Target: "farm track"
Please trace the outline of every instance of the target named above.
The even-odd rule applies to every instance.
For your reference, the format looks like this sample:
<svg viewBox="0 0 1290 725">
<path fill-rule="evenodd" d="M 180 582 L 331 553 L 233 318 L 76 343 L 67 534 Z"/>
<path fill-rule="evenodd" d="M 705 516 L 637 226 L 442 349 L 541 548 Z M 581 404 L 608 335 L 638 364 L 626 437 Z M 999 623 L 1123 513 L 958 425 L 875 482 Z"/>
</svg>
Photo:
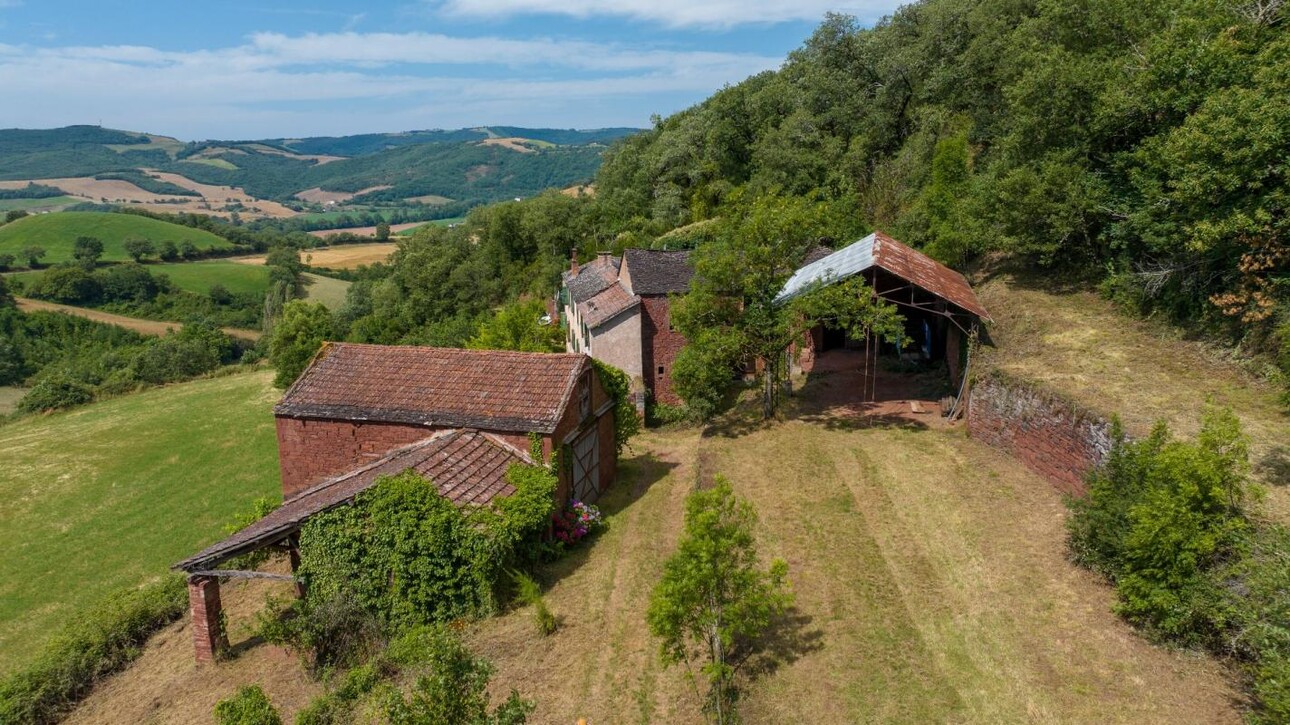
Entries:
<svg viewBox="0 0 1290 725">
<path fill-rule="evenodd" d="M 90 309 L 26 298 L 17 298 L 18 308 L 25 312 L 42 311 L 69 314 L 98 322 L 120 326 L 145 335 L 164 335 L 171 331 L 177 331 L 183 327 L 182 323 L 141 319 Z M 227 327 L 221 329 L 231 337 L 253 342 L 259 340 L 262 335 L 259 331 L 237 328 Z"/>
</svg>

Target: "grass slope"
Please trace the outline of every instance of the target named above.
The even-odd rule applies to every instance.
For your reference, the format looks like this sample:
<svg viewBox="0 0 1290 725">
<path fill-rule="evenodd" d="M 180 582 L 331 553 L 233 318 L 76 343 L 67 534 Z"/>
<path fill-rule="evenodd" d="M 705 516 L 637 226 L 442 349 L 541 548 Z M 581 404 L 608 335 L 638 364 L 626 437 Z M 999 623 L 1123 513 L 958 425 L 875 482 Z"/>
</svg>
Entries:
<svg viewBox="0 0 1290 725">
<path fill-rule="evenodd" d="M 242 264 L 229 261 L 204 261 L 200 262 L 154 265 L 149 265 L 148 269 L 154 273 L 167 275 L 175 285 L 184 290 L 205 295 L 216 284 L 222 285 L 231 293 L 249 293 L 259 295 L 265 294 L 269 286 L 269 271 L 267 267 Z"/>
<path fill-rule="evenodd" d="M 350 282 L 320 275 L 309 273 L 303 273 L 306 285 L 305 296 L 308 301 L 321 303 L 333 311 L 338 309 L 344 304 L 350 284 Z M 262 266 L 257 269 L 264 269 Z"/>
<path fill-rule="evenodd" d="M 0 226 L 0 253 L 18 254 L 25 246 L 42 246 L 48 254 L 41 263 L 50 264 L 71 259 L 74 242 L 80 236 L 95 237 L 104 243 L 104 261 L 124 261 L 129 259 L 124 248 L 125 241 L 136 237 L 157 242 L 172 241 L 178 245 L 185 241 L 190 241 L 202 250 L 233 247 L 230 242 L 209 232 L 136 215 L 95 212 L 61 212 L 31 216 Z"/>
<path fill-rule="evenodd" d="M 118 588 L 137 584 L 166 571 L 169 565 L 223 535 L 222 526 L 258 496 L 274 495 L 279 488 L 272 406 L 279 394 L 270 386 L 271 372 L 258 371 L 166 387 L 87 406 L 70 412 L 26 419 L 0 428 L 0 549 L 6 553 L 0 560 L 0 672 L 18 666 L 34 654 L 63 618 Z"/>
<path fill-rule="evenodd" d="M 29 211 L 50 210 L 85 202 L 83 198 L 63 195 L 65 196 L 50 197 L 35 199 L 0 199 L 0 211 L 5 212 L 13 210 L 25 210 Z"/>
<path fill-rule="evenodd" d="M 1119 415 L 1131 434 L 1146 435 L 1156 420 L 1164 419 L 1179 435 L 1190 436 L 1197 434 L 1199 417 L 1207 400 L 1233 408 L 1250 438 L 1254 474 L 1269 486 L 1268 513 L 1282 522 L 1290 522 L 1290 417 L 1278 402 L 1276 388 L 1250 374 L 1226 350 L 1184 337 L 1178 330 L 1118 313 L 1109 303 L 1091 292 L 1060 289 L 1002 272 L 978 287 L 979 296 L 995 320 L 988 328 L 991 342 L 977 359 L 982 369 L 997 368 L 1018 377 L 1037 382 L 1098 412 Z"/>
</svg>

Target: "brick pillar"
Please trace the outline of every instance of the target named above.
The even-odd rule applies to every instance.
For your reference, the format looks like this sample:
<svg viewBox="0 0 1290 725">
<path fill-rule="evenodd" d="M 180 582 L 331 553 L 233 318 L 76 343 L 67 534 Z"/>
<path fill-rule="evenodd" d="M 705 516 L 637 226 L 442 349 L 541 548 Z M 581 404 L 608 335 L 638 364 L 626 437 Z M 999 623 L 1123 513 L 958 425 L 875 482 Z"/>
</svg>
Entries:
<svg viewBox="0 0 1290 725">
<path fill-rule="evenodd" d="M 221 604 L 219 582 L 216 577 L 192 575 L 187 578 L 196 660 L 199 664 L 214 662 L 216 652 L 228 646 L 227 638 L 221 627 Z"/>
</svg>

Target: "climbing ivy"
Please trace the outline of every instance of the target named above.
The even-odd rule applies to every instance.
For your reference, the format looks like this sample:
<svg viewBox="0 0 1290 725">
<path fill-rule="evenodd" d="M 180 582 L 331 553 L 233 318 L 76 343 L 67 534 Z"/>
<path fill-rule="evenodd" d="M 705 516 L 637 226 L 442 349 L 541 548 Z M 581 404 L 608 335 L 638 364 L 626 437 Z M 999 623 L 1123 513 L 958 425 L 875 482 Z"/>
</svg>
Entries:
<svg viewBox="0 0 1290 725">
<path fill-rule="evenodd" d="M 302 564 L 299 573 L 306 585 L 308 601 L 323 602 L 342 596 L 351 597 L 384 625 L 399 628 L 411 625 L 491 614 L 497 607 L 497 589 L 506 568 L 523 555 L 522 548 L 537 542 L 551 517 L 556 479 L 546 467 L 514 465 L 506 476 L 517 492 L 486 507 L 459 507 L 441 496 L 434 485 L 412 472 L 384 479 L 356 497 L 353 503 L 312 517 L 301 530 Z"/>
<path fill-rule="evenodd" d="M 611 399 L 615 402 L 613 410 L 615 433 L 615 447 L 617 455 L 621 455 L 629 439 L 641 431 L 641 422 L 631 397 L 631 381 L 629 376 L 618 368 L 593 358 L 592 361 L 602 385 Z"/>
</svg>

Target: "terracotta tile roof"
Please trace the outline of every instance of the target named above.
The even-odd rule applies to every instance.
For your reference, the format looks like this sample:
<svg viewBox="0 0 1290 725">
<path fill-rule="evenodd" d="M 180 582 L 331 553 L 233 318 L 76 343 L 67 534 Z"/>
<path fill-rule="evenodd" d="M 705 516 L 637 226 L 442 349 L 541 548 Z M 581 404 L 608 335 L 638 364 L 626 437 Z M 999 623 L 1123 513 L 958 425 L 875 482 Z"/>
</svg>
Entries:
<svg viewBox="0 0 1290 725">
<path fill-rule="evenodd" d="M 576 274 L 570 270 L 563 273 L 563 280 L 573 302 L 582 302 L 590 298 L 617 282 L 621 258 L 612 256 L 602 255 L 580 267 Z"/>
<path fill-rule="evenodd" d="M 522 432 L 552 433 L 563 414 L 579 375 L 589 366 L 585 354 L 558 354 L 404 346 L 388 346 L 329 342 L 277 405 L 274 413 L 281 416 L 381 422 Z"/>
<path fill-rule="evenodd" d="M 579 304 L 579 313 L 582 320 L 589 328 L 594 329 L 616 317 L 621 313 L 640 304 L 641 300 L 639 296 L 630 294 L 621 283 L 616 282 L 595 296 Z"/>
<path fill-rule="evenodd" d="M 530 457 L 496 436 L 472 430 L 453 430 L 438 433 L 424 440 L 399 449 L 381 459 L 320 483 L 287 500 L 277 509 L 262 519 L 223 540 L 176 564 L 172 568 L 194 571 L 209 569 L 224 560 L 277 542 L 294 532 L 311 516 L 351 501 L 358 494 L 372 487 L 378 479 L 412 470 L 434 483 L 440 494 L 459 505 L 485 505 L 497 498 L 511 495 L 515 490 L 505 477 L 510 465 L 517 463 L 532 464 Z"/>
<path fill-rule="evenodd" d="M 689 250 L 672 251 L 637 249 L 629 249 L 624 252 L 624 260 L 629 270 L 632 292 L 638 295 L 659 295 L 687 292 L 694 273 Z"/>
</svg>

